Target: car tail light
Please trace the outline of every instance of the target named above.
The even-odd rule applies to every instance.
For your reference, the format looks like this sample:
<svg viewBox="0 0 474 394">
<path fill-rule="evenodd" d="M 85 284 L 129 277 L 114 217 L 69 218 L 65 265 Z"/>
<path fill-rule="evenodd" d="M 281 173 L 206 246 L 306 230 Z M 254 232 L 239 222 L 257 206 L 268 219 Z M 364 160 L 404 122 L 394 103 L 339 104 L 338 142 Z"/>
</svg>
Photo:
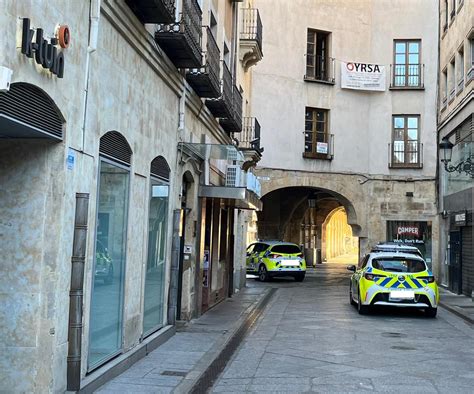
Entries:
<svg viewBox="0 0 474 394">
<path fill-rule="evenodd" d="M 428 281 L 428 283 L 434 283 L 435 281 L 435 277 L 433 276 L 422 276 L 424 277 L 419 277 L 415 279 L 419 279 Z"/>
<path fill-rule="evenodd" d="M 303 253 L 299 253 L 298 252 L 297 257 L 299 257 L 303 258 Z"/>
<path fill-rule="evenodd" d="M 364 276 L 364 278 L 368 280 L 373 281 L 377 279 L 383 277 L 387 277 L 384 275 L 368 273 L 365 273 Z"/>
</svg>

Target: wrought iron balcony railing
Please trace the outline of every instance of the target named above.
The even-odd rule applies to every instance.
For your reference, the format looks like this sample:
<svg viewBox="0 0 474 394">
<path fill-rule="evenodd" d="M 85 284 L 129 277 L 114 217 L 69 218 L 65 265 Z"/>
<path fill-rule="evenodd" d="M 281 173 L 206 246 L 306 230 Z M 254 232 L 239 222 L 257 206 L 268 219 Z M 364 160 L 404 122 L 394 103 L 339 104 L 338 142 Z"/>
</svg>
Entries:
<svg viewBox="0 0 474 394">
<path fill-rule="evenodd" d="M 237 133 L 242 131 L 242 95 L 239 88 L 234 85 L 232 92 L 232 102 L 231 115 L 227 118 L 220 119 L 219 122 L 224 130 L 230 133 Z"/>
<path fill-rule="evenodd" d="M 263 27 L 258 9 L 254 8 L 241 8 L 242 16 L 242 24 L 240 34 L 240 59 L 242 62 L 244 69 L 246 69 L 260 61 L 263 57 Z"/>
<path fill-rule="evenodd" d="M 306 54 L 306 73 L 304 77 L 305 81 L 311 81 L 324 82 L 332 84 L 336 83 L 335 82 L 335 59 L 331 57 L 328 57 L 320 55 Z"/>
<path fill-rule="evenodd" d="M 240 33 L 240 40 L 250 40 L 256 42 L 261 52 L 263 53 L 263 43 L 262 39 L 263 31 L 263 27 L 258 9 L 252 8 L 248 8 L 244 9 L 241 9 L 243 16 L 243 20 L 242 29 Z"/>
<path fill-rule="evenodd" d="M 239 148 L 244 149 L 251 149 L 255 150 L 259 152 L 261 151 L 260 144 L 260 125 L 256 117 L 243 117 L 243 127 L 242 132 L 238 138 L 239 142 Z"/>
<path fill-rule="evenodd" d="M 155 40 L 160 46 L 177 68 L 200 68 L 202 65 L 202 51 L 201 47 L 202 29 L 202 12 L 200 7 L 196 0 L 183 0 L 183 8 L 178 22 L 168 24 L 159 24 L 155 36 Z"/>
<path fill-rule="evenodd" d="M 228 118 L 232 117 L 232 76 L 225 62 L 223 62 L 222 67 L 222 71 L 221 88 L 219 98 L 207 99 L 204 104 L 207 106 L 214 117 L 219 118 Z"/>
<path fill-rule="evenodd" d="M 175 19 L 175 0 L 126 0 L 127 5 L 130 7 L 139 20 L 143 23 L 172 23 Z"/>
<path fill-rule="evenodd" d="M 391 80 L 390 89 L 424 89 L 424 64 L 391 64 Z"/>
<path fill-rule="evenodd" d="M 186 79 L 200 97 L 215 98 L 220 97 L 220 52 L 217 44 L 210 29 L 207 26 L 206 31 L 206 51 L 204 54 L 204 63 L 203 67 L 194 69 L 189 69 L 186 75 Z"/>
<path fill-rule="evenodd" d="M 390 143 L 388 144 L 389 164 L 389 168 L 412 168 L 419 169 L 423 167 L 423 144 L 418 141 L 396 141 L 392 144 Z"/>
</svg>

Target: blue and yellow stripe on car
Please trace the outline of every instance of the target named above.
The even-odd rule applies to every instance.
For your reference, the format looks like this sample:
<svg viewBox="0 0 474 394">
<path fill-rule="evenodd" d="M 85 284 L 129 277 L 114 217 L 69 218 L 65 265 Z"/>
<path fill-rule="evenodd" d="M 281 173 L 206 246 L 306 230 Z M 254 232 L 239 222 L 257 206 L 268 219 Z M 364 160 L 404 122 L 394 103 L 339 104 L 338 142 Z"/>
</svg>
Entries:
<svg viewBox="0 0 474 394">
<path fill-rule="evenodd" d="M 400 288 L 401 289 L 421 289 L 428 285 L 428 281 L 424 279 L 419 279 L 407 276 L 406 275 L 404 281 L 400 281 L 398 277 L 380 277 L 374 281 L 377 285 L 382 287 L 394 289 Z"/>
</svg>

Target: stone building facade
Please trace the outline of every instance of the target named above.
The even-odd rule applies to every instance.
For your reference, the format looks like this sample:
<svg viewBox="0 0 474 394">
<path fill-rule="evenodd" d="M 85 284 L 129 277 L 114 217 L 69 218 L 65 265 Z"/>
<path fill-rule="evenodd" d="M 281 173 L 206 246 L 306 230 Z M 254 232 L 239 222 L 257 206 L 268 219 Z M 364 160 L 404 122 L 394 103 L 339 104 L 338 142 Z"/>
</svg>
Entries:
<svg viewBox="0 0 474 394">
<path fill-rule="evenodd" d="M 354 235 L 359 237 L 360 256 L 379 241 L 401 241 L 418 245 L 435 271 L 439 270 L 438 245 L 438 217 L 436 175 L 437 149 L 436 141 L 437 35 L 438 3 L 430 0 L 364 1 L 327 0 L 290 2 L 280 0 L 272 3 L 263 0 L 255 2 L 266 22 L 266 30 L 273 32 L 264 37 L 265 59 L 254 69 L 252 88 L 253 101 L 262 130 L 262 143 L 265 147 L 265 154 L 258 166 L 258 175 L 262 181 L 263 209 L 259 214 L 259 238 L 282 239 L 304 244 L 309 261 L 320 262 L 326 259 L 324 222 L 333 211 L 343 206 Z"/>
<path fill-rule="evenodd" d="M 148 9 L 146 1 L 105 0 L 75 1 L 6 1 L 1 1 L 0 72 L 0 248 L 1 252 L 0 307 L 2 356 L 0 362 L 1 389 L 11 392 L 61 392 L 96 387 L 173 334 L 175 320 L 193 318 L 245 285 L 245 246 L 247 210 L 258 209 L 258 182 L 252 174 L 252 168 L 262 155 L 253 129 L 242 129 L 243 119 L 251 116 L 252 104 L 248 87 L 253 65 L 261 59 L 261 21 L 248 2 L 205 0 L 154 1 Z M 243 33 L 254 28 L 260 35 Z M 255 19 L 243 18 L 249 12 Z"/>
<path fill-rule="evenodd" d="M 440 7 L 439 30 L 440 54 L 439 52 L 440 80 L 438 107 L 438 140 L 440 144 L 439 194 L 441 231 L 440 253 L 442 265 L 441 276 L 443 283 L 453 291 L 470 295 L 474 289 L 474 263 L 473 212 L 474 202 L 473 187 L 474 165 L 470 164 L 474 156 L 474 22 L 474 5 L 472 1 L 441 1 Z M 445 142 L 451 145 L 451 159 L 448 163 L 445 159 L 443 146 Z"/>
</svg>

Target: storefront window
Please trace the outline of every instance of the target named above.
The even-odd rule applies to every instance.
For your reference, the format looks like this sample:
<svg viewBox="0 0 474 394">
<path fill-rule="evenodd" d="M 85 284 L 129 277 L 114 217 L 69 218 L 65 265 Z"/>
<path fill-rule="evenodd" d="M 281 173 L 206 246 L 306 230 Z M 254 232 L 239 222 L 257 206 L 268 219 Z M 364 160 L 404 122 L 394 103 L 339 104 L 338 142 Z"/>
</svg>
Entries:
<svg viewBox="0 0 474 394">
<path fill-rule="evenodd" d="M 122 327 L 123 317 L 122 312 L 126 249 L 126 239 L 129 180 L 129 170 L 101 159 L 100 165 L 99 186 L 97 209 L 97 220 L 93 285 L 91 304 L 89 358 L 89 369 L 96 367 L 120 352 L 122 340 Z"/>
<path fill-rule="evenodd" d="M 418 248 L 422 254 L 430 268 L 432 263 L 432 223 L 425 221 L 387 221 L 387 240 L 391 242 L 403 243 L 407 245 L 414 246 Z"/>
<path fill-rule="evenodd" d="M 151 194 L 149 212 L 148 254 L 145 282 L 144 311 L 144 318 L 143 329 L 145 334 L 150 333 L 163 325 L 164 309 L 164 293 L 165 281 L 167 226 L 167 219 L 169 192 L 169 186 L 164 182 L 152 178 L 151 185 Z"/>
</svg>

